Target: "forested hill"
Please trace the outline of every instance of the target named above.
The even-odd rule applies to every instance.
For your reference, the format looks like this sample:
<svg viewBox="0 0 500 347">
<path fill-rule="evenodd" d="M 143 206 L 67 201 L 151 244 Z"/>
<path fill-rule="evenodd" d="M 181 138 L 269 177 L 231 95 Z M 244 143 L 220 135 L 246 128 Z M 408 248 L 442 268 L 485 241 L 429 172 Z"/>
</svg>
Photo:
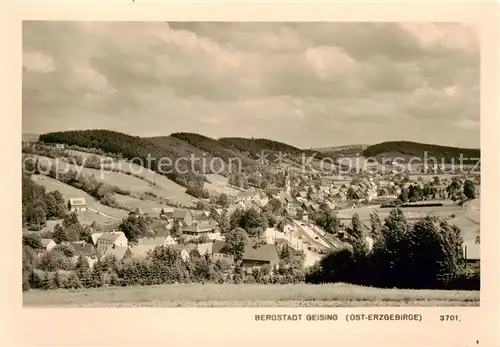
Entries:
<svg viewBox="0 0 500 347">
<path fill-rule="evenodd" d="M 399 155 L 407 157 L 411 157 L 424 158 L 426 152 L 427 158 L 436 158 L 440 163 L 442 159 L 446 163 L 450 163 L 452 158 L 457 164 L 461 154 L 462 154 L 463 158 L 471 159 L 475 158 L 476 162 L 480 155 L 480 150 L 476 149 L 453 147 L 405 141 L 394 141 L 390 142 L 385 142 L 367 147 L 362 153 L 364 157 L 393 157 Z"/>
<path fill-rule="evenodd" d="M 293 146 L 280 142 L 267 139 L 260 138 L 256 138 L 248 139 L 250 138 L 232 137 L 227 137 L 217 140 L 226 147 L 230 147 L 235 148 L 242 152 L 247 154 L 253 158 L 257 158 L 263 151 L 276 152 L 280 152 L 285 153 L 292 156 L 297 156 L 303 153 L 309 154 L 313 152 L 309 150 L 303 150 Z"/>
<path fill-rule="evenodd" d="M 142 138 L 108 130 L 98 130 L 86 130 L 54 132 L 40 135 L 39 141 L 47 143 L 58 143 L 77 146 L 85 148 L 95 148 L 111 154 L 119 154 L 128 159 L 137 158 L 146 159 L 149 155 L 154 158 L 169 157 L 173 162 L 178 158 L 190 157 L 192 153 L 197 157 L 205 156 L 208 160 L 214 157 L 219 158 L 228 163 L 231 158 L 239 158 L 244 166 L 253 166 L 257 164 L 257 160 L 263 151 L 276 153 L 280 152 L 291 159 L 300 156 L 304 153 L 308 155 L 315 153 L 318 159 L 322 155 L 313 150 L 305 150 L 280 142 L 261 138 L 253 139 L 235 137 L 215 139 L 198 134 L 182 132 L 160 137 Z M 154 160 L 151 164 L 152 170 L 156 169 Z"/>
<path fill-rule="evenodd" d="M 106 153 L 119 154 L 128 159 L 137 158 L 147 158 L 148 154 L 154 157 L 161 157 L 165 155 L 165 150 L 149 141 L 145 139 L 114 131 L 97 129 L 98 130 L 88 130 L 66 131 L 48 133 L 40 135 L 39 141 L 47 143 L 56 143 L 65 144 L 70 146 L 74 145 L 79 147 L 100 149 Z"/>
<path fill-rule="evenodd" d="M 241 159 L 243 165 L 251 165 L 255 163 L 254 161 L 250 159 L 247 155 L 232 146 L 228 146 L 222 143 L 217 140 L 199 134 L 191 133 L 174 133 L 169 136 L 183 141 L 208 153 L 214 157 L 220 158 L 226 162 L 229 162 L 229 159 L 237 157 Z"/>
<path fill-rule="evenodd" d="M 203 171 L 195 161 L 194 166 L 197 173 L 193 173 L 190 163 L 183 161 L 177 161 L 178 158 L 185 157 L 189 157 L 182 147 L 168 147 L 160 146 L 147 139 L 128 135 L 123 133 L 107 130 L 81 130 L 79 131 L 66 131 L 50 133 L 40 135 L 39 141 L 46 143 L 57 143 L 91 149 L 90 148 L 101 150 L 105 153 L 116 154 L 120 155 L 127 159 L 140 159 L 145 167 L 155 171 L 158 171 L 183 186 L 188 187 L 191 181 L 200 186 L 203 179 L 200 175 L 196 174 Z M 174 165 L 165 164 L 162 158 L 169 158 Z M 162 163 L 161 171 L 158 168 L 158 163 Z"/>
</svg>

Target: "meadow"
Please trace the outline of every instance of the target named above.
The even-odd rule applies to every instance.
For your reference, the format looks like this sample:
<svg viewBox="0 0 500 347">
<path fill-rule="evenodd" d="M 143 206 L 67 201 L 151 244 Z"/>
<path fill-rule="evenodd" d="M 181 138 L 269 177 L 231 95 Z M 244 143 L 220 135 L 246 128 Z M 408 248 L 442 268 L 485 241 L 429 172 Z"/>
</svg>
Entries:
<svg viewBox="0 0 500 347">
<path fill-rule="evenodd" d="M 463 212 L 463 208 L 457 204 L 453 204 L 447 201 L 443 206 L 421 207 L 406 207 L 402 208 L 406 218 L 409 220 L 420 218 L 431 214 L 438 217 L 448 218 L 452 215 L 458 215 Z M 379 205 L 371 205 L 369 206 L 361 206 L 354 209 L 350 208 L 338 211 L 338 217 L 342 220 L 350 220 L 353 214 L 357 213 L 362 221 L 366 222 L 370 222 L 370 215 L 376 209 L 381 219 L 385 219 L 393 208 L 380 208 Z"/>
<path fill-rule="evenodd" d="M 153 201 L 149 200 L 143 200 L 133 197 L 119 194 L 115 194 L 116 201 L 121 205 L 134 210 L 138 208 L 141 213 L 146 213 L 152 215 L 159 215 L 161 211 L 165 206 L 158 202 Z"/>
<path fill-rule="evenodd" d="M 191 206 L 198 200 L 185 192 L 186 189 L 166 177 L 138 165 L 124 161 L 116 161 L 112 164 L 107 165 L 108 168 L 112 168 L 120 170 L 122 172 L 113 171 L 99 170 L 90 168 L 80 167 L 60 160 L 58 163 L 59 171 L 64 172 L 68 167 L 80 173 L 79 175 L 92 176 L 97 180 L 104 183 L 121 188 L 132 193 L 140 194 L 150 192 L 175 204 Z M 55 163 L 55 159 L 36 155 L 33 155 L 46 163 Z M 85 152 L 78 152 L 72 154 L 79 154 Z"/>
<path fill-rule="evenodd" d="M 404 289 L 385 289 L 365 287 L 347 284 L 337 283 L 319 285 L 301 284 L 273 285 L 251 284 L 238 285 L 234 284 L 184 284 L 103 288 L 99 289 L 59 290 L 46 291 L 34 290 L 23 293 L 23 306 L 28 307 L 131 307 L 135 306 L 146 307 L 303 307 L 343 307 L 396 306 L 479 306 L 479 291 L 408 290 Z"/>
<path fill-rule="evenodd" d="M 234 197 L 237 196 L 240 192 L 239 190 L 234 188 L 229 185 L 227 178 L 219 174 L 207 174 L 203 175 L 211 182 L 210 183 L 206 182 L 205 183 L 204 187 L 209 191 L 210 195 L 218 195 L 222 193 L 227 194 L 225 195 L 230 196 Z"/>
</svg>

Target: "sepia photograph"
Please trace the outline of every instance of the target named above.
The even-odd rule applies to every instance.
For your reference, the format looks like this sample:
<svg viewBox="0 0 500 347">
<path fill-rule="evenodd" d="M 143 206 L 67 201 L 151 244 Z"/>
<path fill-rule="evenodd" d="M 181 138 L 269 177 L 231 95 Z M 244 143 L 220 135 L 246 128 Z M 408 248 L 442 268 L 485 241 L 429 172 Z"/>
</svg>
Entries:
<svg viewBox="0 0 500 347">
<path fill-rule="evenodd" d="M 480 307 L 481 123 L 480 38 L 477 24 L 465 22 L 359 22 L 69 21 L 22 21 L 22 236 L 22 304 L 24 308 L 204 307 L 231 308 L 256 307 Z M 338 320 L 337 314 L 324 312 L 310 320 Z M 262 320 L 289 320 L 294 318 L 264 313 Z M 398 320 L 414 320 L 416 316 L 398 311 Z"/>
</svg>

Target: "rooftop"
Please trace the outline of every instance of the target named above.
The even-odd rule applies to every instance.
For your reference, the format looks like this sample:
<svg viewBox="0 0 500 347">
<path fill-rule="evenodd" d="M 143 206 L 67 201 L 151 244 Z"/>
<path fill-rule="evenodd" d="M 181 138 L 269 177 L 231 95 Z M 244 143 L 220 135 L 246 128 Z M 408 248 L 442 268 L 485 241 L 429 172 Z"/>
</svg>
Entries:
<svg viewBox="0 0 500 347">
<path fill-rule="evenodd" d="M 104 233 L 99 237 L 98 238 L 98 242 L 99 240 L 108 241 L 116 241 L 121 235 L 121 233 Z"/>
<path fill-rule="evenodd" d="M 246 260 L 263 261 L 276 263 L 279 262 L 279 259 L 275 245 L 271 244 L 257 245 L 255 248 L 253 243 L 250 243 L 245 246 L 245 248 L 242 260 Z"/>
<path fill-rule="evenodd" d="M 86 202 L 84 198 L 71 198 L 69 199 L 70 205 L 75 206 L 81 206 L 86 205 Z"/>
</svg>

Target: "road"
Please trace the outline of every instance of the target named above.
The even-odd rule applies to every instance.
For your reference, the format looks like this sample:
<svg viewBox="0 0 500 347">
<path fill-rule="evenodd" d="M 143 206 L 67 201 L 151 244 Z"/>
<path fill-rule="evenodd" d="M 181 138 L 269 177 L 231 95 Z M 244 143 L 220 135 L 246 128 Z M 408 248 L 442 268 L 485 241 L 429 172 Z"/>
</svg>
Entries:
<svg viewBox="0 0 500 347">
<path fill-rule="evenodd" d="M 329 249 L 333 247 L 328 241 L 326 241 L 322 235 L 318 235 L 318 233 L 311 228 L 305 223 L 304 222 L 300 222 L 293 220 L 295 221 L 293 221 L 296 227 L 304 232 L 310 239 L 315 240 L 313 241 L 321 246 L 321 247 Z"/>
<path fill-rule="evenodd" d="M 106 217 L 117 220 L 121 220 L 121 218 L 119 218 L 109 215 L 105 213 L 92 208 L 88 206 L 87 209 L 88 210 L 99 214 L 105 217 Z"/>
</svg>

